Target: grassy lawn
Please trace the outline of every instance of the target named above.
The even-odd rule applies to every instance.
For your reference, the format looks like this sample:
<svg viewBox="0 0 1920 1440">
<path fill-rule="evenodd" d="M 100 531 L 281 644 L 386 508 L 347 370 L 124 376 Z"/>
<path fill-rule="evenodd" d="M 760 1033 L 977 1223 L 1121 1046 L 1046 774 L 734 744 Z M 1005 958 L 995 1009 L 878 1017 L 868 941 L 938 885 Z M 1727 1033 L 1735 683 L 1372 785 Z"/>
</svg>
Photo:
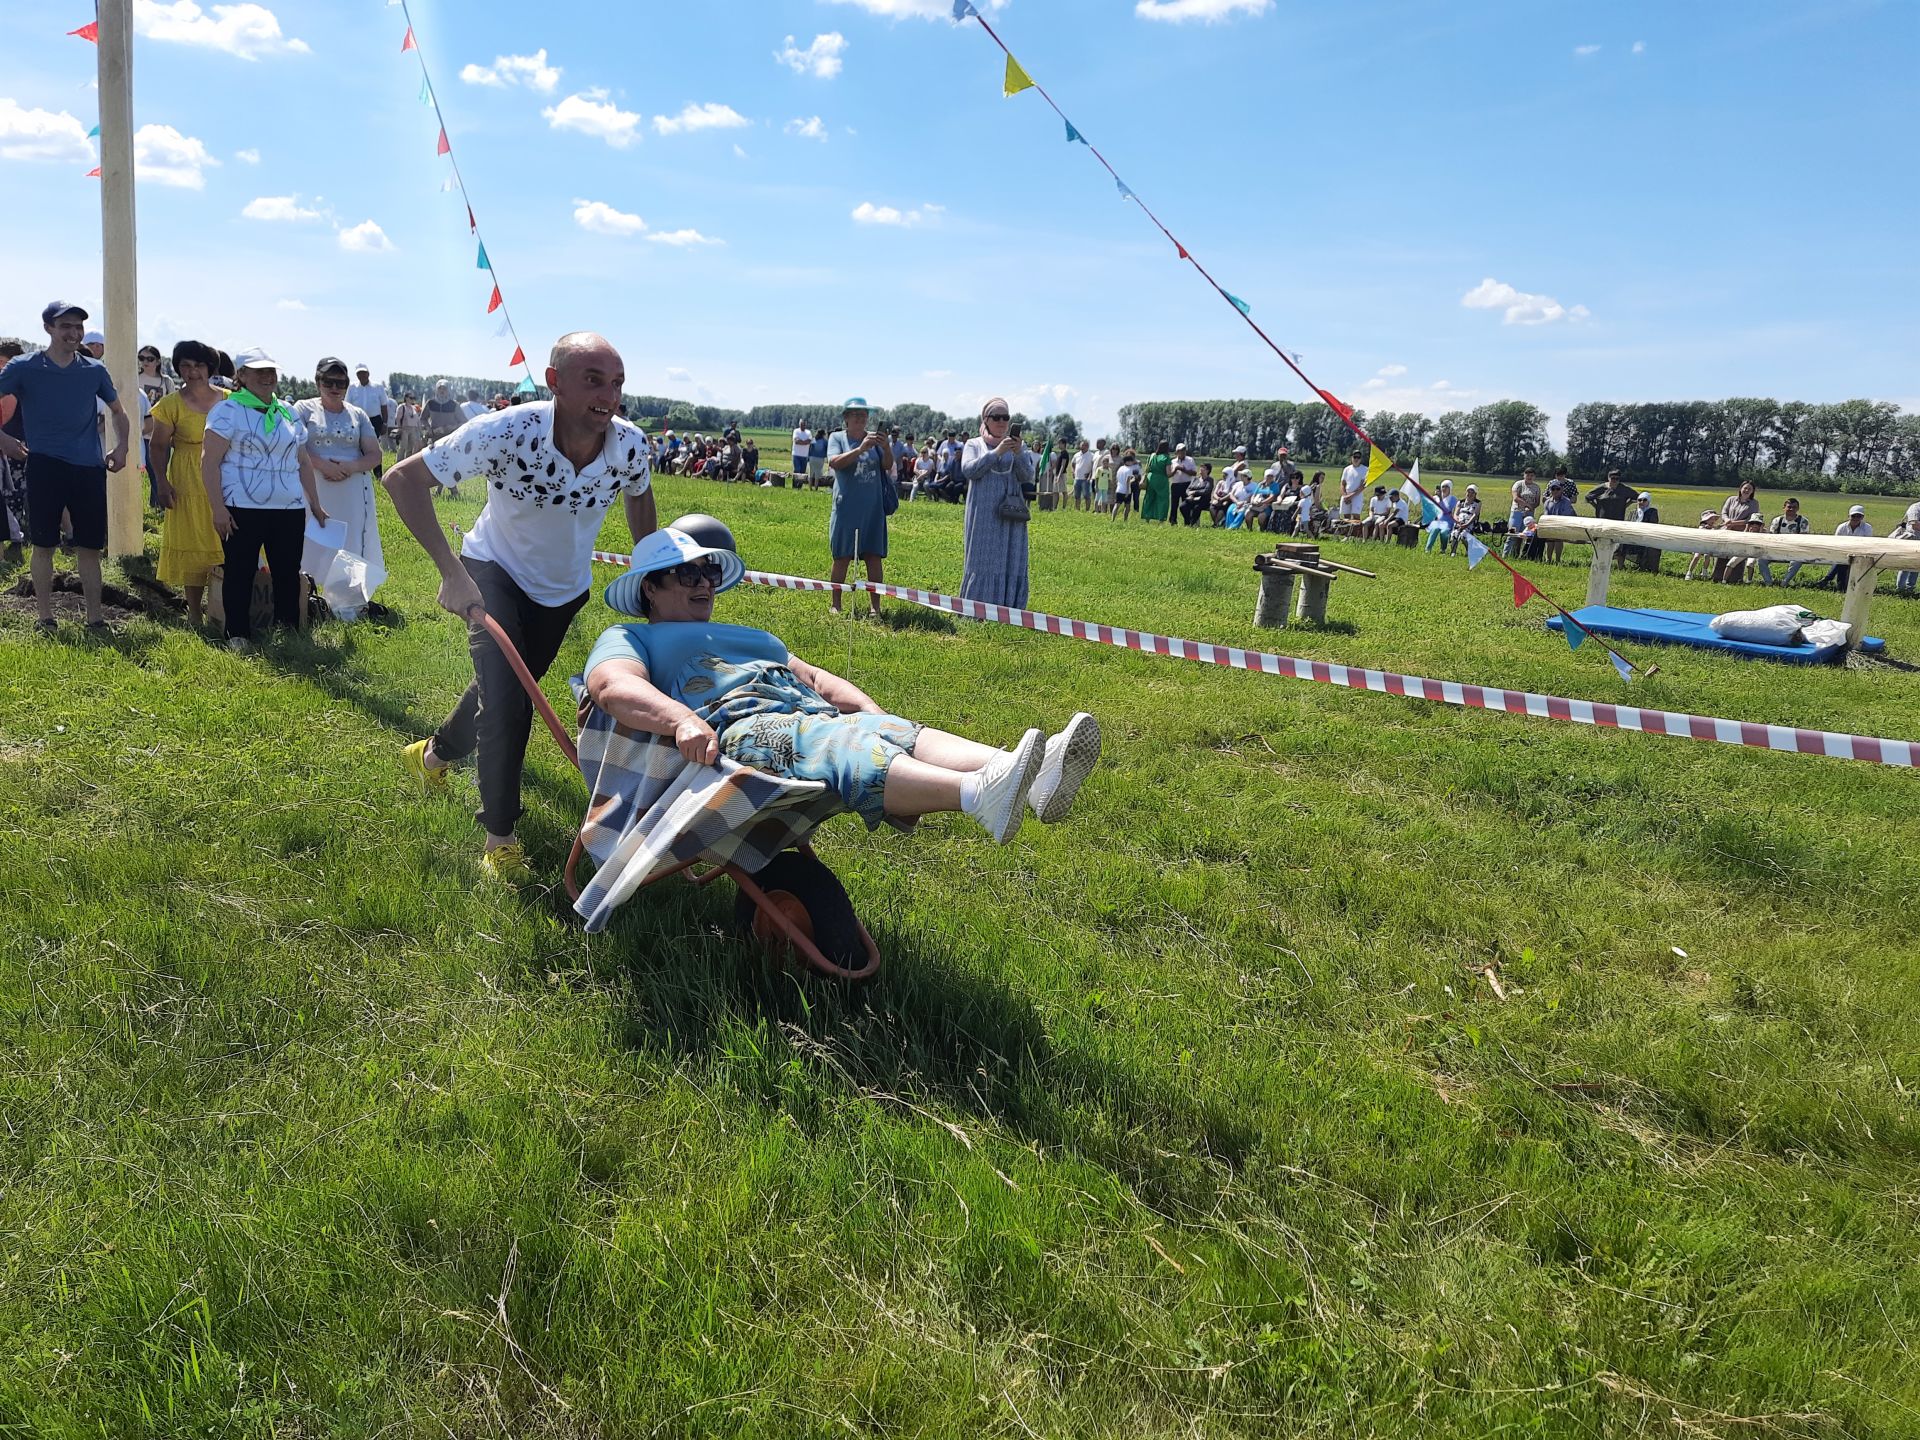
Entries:
<svg viewBox="0 0 1920 1440">
<path fill-rule="evenodd" d="M 794 979 L 726 935 L 731 896 L 674 885 L 629 904 L 605 936 L 584 936 L 559 891 L 483 885 L 467 776 L 442 800 L 409 791 L 398 750 L 435 724 L 469 676 L 460 627 L 433 608 L 431 573 L 388 512 L 390 628 L 328 626 L 241 660 L 172 622 L 137 620 L 108 642 L 35 638 L 17 609 L 0 626 L 0 1434 L 28 1436 L 1055 1436 L 1920 1436 L 1920 991 L 1910 906 L 1920 812 L 1908 772 L 1508 717 L 1172 662 L 897 608 L 887 625 L 832 620 L 821 596 L 735 591 L 721 617 L 764 627 L 908 715 L 989 740 L 1094 710 L 1108 748 L 1072 819 L 997 849 L 956 816 L 892 839 L 837 820 L 820 841 L 889 960 L 858 990 Z M 1414 673 L 1763 721 L 1907 736 L 1920 731 L 1920 605 L 1881 596 L 1874 619 L 1892 660 L 1810 671 L 1676 650 L 1629 690 L 1591 645 L 1574 654 L 1491 572 L 1379 545 L 1362 552 L 1380 579 L 1339 581 L 1325 631 L 1256 629 L 1250 535 L 1036 515 L 1034 605 L 1068 615 Z M 826 495 L 664 479 L 660 514 L 719 513 L 755 567 L 824 574 Z M 535 735 L 523 836 L 553 878 L 585 799 L 555 746 Z M 891 577 L 950 590 L 960 579 L 959 508 L 918 504 L 896 516 Z M 1727 609 L 1728 591 L 1620 570 L 1615 604 Z M 610 614 L 594 599 L 547 684 L 556 698 Z M 1573 563 L 1528 571 L 1570 605 L 1586 580 Z M 1474 972 L 1497 961 L 1505 1002 Z"/>
</svg>

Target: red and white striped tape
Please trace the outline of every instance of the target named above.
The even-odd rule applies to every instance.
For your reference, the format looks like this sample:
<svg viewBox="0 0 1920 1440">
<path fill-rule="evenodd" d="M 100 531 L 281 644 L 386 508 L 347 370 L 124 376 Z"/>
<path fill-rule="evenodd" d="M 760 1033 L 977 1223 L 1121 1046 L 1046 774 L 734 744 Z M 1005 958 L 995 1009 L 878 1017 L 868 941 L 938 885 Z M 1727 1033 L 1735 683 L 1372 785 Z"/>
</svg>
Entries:
<svg viewBox="0 0 1920 1440">
<path fill-rule="evenodd" d="M 1920 743 L 1748 722 L 1573 699 L 1452 682 L 1198 642 L 963 599 L 930 591 L 856 581 L 840 583 L 749 570 L 744 578 L 748 584 L 802 591 L 866 591 L 959 617 L 1004 624 L 1170 658 L 1189 660 L 1288 678 L 1462 706 L 1659 735 L 1910 768 L 1920 767 Z M 626 555 L 595 551 L 595 561 L 626 566 Z"/>
</svg>

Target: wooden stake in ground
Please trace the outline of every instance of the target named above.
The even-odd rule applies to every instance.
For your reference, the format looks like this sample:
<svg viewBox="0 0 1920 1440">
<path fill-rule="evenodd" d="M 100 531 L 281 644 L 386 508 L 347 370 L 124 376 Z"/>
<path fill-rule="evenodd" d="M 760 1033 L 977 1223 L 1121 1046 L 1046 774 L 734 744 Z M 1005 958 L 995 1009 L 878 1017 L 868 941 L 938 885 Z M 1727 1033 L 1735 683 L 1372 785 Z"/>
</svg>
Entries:
<svg viewBox="0 0 1920 1440">
<path fill-rule="evenodd" d="M 134 156 L 132 108 L 132 0 L 98 0 L 97 53 L 101 158 L 103 313 L 99 318 L 107 343 L 105 361 L 131 423 L 127 463 L 118 474 L 108 474 L 109 555 L 122 558 L 142 552 L 143 545 L 144 473 L 139 461 L 141 414 L 137 365 L 138 337 Z"/>
</svg>

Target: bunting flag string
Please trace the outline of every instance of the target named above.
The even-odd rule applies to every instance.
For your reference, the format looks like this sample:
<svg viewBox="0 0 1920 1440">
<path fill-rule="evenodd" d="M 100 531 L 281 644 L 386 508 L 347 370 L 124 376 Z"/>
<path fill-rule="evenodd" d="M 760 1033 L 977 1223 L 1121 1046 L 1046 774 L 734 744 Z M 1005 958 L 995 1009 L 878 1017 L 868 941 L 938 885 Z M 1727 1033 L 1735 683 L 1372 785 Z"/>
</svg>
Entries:
<svg viewBox="0 0 1920 1440">
<path fill-rule="evenodd" d="M 389 0 L 389 6 L 398 4 L 406 27 L 400 52 L 414 54 L 421 70 L 419 103 L 432 109 L 438 128 L 436 155 L 448 158 L 448 172 L 439 188 L 444 194 L 459 190 L 476 248 L 476 269 L 486 274 L 492 283 L 485 314 L 499 312 L 500 320 L 495 338 L 513 338 L 514 350 L 510 366 L 522 367 L 523 375 L 515 387 L 515 394 L 537 393 L 538 387 L 505 299 L 496 267 L 490 256 L 478 223 L 475 208 L 453 149 L 445 118 L 440 106 L 424 50 L 407 0 Z"/>
<path fill-rule="evenodd" d="M 1212 289 L 1233 308 L 1256 335 L 1306 386 L 1319 396 L 1360 441 L 1378 450 L 1364 428 L 1354 421 L 1354 408 L 1314 383 L 1303 368 L 1298 354 L 1281 348 L 1252 317 L 1249 304 L 1223 287 L 1120 176 L 1110 160 L 1068 120 L 1059 103 L 1016 61 L 1010 48 L 971 0 L 953 0 L 951 14 L 956 23 L 972 19 L 1006 58 L 1005 96 L 1011 96 L 1029 88 L 1035 90 L 1066 126 L 1069 138 L 1080 142 L 1113 179 L 1123 200 L 1132 201 Z M 1631 681 L 1636 669 L 1607 640 L 1588 631 L 1571 612 L 1527 580 L 1504 556 L 1482 547 L 1482 558 L 1490 554 L 1515 580 L 1516 603 L 1524 604 L 1526 598 L 1539 597 L 1560 614 L 1565 624 L 1594 639 L 1608 654 L 1619 674 Z M 1417 463 L 1412 473 L 1390 459 L 1388 468 L 1405 476 L 1425 505 L 1437 505 L 1436 498 L 1417 481 Z"/>
</svg>

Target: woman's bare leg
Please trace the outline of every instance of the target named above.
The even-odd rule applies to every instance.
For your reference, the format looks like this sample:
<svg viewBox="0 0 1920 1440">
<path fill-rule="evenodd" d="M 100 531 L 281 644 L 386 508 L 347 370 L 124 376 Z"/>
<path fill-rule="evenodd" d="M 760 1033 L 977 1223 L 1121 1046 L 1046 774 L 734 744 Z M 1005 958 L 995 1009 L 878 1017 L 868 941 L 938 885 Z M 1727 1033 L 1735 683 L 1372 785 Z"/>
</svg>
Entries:
<svg viewBox="0 0 1920 1440">
<path fill-rule="evenodd" d="M 886 814 L 905 819 L 927 814 L 960 810 L 963 774 L 917 758 L 918 749 L 916 745 L 916 755 L 897 755 L 887 769 L 883 795 L 883 806 Z"/>
<path fill-rule="evenodd" d="M 868 582 L 877 585 L 883 583 L 883 557 L 875 555 L 863 556 Z M 880 598 L 877 593 L 869 592 L 870 612 L 873 617 L 879 617 L 881 613 Z"/>
<path fill-rule="evenodd" d="M 1005 753 L 1001 749 L 984 745 L 953 734 L 923 726 L 910 757 L 927 765 L 958 774 L 972 773 Z"/>
<path fill-rule="evenodd" d="M 206 585 L 188 585 L 183 587 L 189 623 L 195 627 L 201 626 L 205 618 L 205 601 Z"/>
<path fill-rule="evenodd" d="M 830 576 L 831 581 L 837 585 L 846 581 L 851 558 L 833 558 Z M 842 593 L 836 590 L 831 593 L 831 608 L 836 614 L 842 610 Z"/>
</svg>

